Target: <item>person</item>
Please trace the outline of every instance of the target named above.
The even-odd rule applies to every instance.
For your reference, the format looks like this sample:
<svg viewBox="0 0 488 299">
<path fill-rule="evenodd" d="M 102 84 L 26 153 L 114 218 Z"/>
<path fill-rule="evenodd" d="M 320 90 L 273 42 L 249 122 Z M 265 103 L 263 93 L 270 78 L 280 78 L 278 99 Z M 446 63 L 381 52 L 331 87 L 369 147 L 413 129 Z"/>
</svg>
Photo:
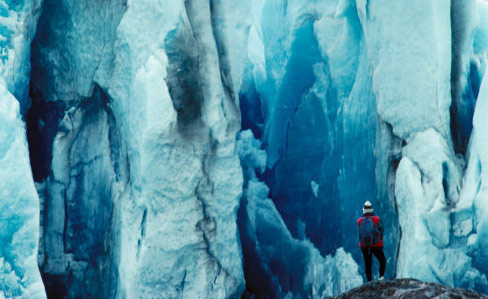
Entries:
<svg viewBox="0 0 488 299">
<path fill-rule="evenodd" d="M 373 207 L 369 201 L 366 201 L 363 206 L 363 217 L 361 217 L 357 220 L 359 236 L 359 245 L 362 252 L 365 264 L 365 271 L 368 282 L 372 280 L 372 254 L 376 257 L 380 264 L 379 272 L 380 280 L 384 280 L 384 274 L 386 267 L 386 260 L 383 251 L 383 235 L 384 229 L 380 217 L 374 215 Z"/>
</svg>

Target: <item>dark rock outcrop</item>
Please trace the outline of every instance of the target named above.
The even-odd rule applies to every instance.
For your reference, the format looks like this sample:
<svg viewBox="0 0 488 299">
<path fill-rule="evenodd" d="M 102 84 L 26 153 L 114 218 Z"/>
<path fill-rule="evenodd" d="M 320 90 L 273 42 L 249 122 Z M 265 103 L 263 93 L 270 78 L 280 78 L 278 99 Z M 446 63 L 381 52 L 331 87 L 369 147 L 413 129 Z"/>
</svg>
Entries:
<svg viewBox="0 0 488 299">
<path fill-rule="evenodd" d="M 397 280 L 377 281 L 368 283 L 335 297 L 335 299 L 376 298 L 383 298 L 400 299 L 413 298 L 417 299 L 424 298 L 435 298 L 439 299 L 444 298 L 457 298 L 461 299 L 476 298 L 488 298 L 488 296 L 480 294 L 470 290 L 455 288 L 435 283 L 424 282 L 413 279 L 395 279 Z"/>
</svg>

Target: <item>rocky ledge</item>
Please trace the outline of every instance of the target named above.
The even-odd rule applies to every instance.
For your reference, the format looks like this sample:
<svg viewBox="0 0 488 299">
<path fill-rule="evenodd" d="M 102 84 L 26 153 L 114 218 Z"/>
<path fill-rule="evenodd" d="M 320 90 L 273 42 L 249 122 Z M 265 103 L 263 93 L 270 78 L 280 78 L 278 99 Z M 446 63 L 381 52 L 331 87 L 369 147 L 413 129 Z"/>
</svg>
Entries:
<svg viewBox="0 0 488 299">
<path fill-rule="evenodd" d="M 470 290 L 449 287 L 441 284 L 425 282 L 413 279 L 395 279 L 397 280 L 376 281 L 365 284 L 333 298 L 337 299 L 372 298 L 383 298 L 402 299 L 413 298 L 417 299 L 422 298 L 435 298 L 439 299 L 456 298 L 462 299 L 481 298 L 488 298 L 488 296 L 480 294 Z"/>
</svg>

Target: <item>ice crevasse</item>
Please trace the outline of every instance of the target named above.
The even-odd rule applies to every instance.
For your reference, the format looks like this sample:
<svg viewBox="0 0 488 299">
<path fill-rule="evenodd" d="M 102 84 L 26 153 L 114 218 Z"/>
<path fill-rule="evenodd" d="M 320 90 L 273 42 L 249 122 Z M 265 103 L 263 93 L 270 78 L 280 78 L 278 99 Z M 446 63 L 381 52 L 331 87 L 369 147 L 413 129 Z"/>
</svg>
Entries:
<svg viewBox="0 0 488 299">
<path fill-rule="evenodd" d="M 0 201 L 1 225 L 0 288 L 4 297 L 37 298 L 238 298 L 242 297 L 319 298 L 338 294 L 363 283 L 362 256 L 358 249 L 356 221 L 364 201 L 369 199 L 384 222 L 388 278 L 409 277 L 488 292 L 488 231 L 486 218 L 488 145 L 488 80 L 485 74 L 488 39 L 488 2 L 471 0 L 394 1 L 380 0 L 186 0 L 83 0 L 5 1 L 0 1 Z"/>
</svg>

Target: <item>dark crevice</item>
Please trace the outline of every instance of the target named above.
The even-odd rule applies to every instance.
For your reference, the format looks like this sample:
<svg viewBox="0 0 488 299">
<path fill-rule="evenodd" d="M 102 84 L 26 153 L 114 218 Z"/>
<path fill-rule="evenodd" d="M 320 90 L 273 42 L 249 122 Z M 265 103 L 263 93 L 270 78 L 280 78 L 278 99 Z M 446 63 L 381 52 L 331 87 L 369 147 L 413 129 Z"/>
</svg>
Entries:
<svg viewBox="0 0 488 299">
<path fill-rule="evenodd" d="M 113 111 L 109 102 L 104 104 L 105 110 L 107 114 L 109 130 L 109 144 L 110 148 L 111 160 L 115 174 L 115 178 L 117 182 L 127 183 L 129 180 L 129 166 L 128 157 L 123 144 L 122 140 Z"/>
<path fill-rule="evenodd" d="M 64 274 L 59 275 L 53 274 L 43 273 L 42 277 L 45 289 L 47 294 L 47 298 L 60 299 L 68 298 L 69 288 L 68 283 L 67 285 L 67 280 Z"/>
<path fill-rule="evenodd" d="M 184 297 L 184 291 L 186 279 L 187 273 L 187 269 L 186 271 L 185 269 L 184 274 L 179 287 L 180 287 L 180 291 L 182 295 L 183 299 Z"/>
<path fill-rule="evenodd" d="M 447 207 L 451 208 L 453 204 L 450 197 L 450 192 L 448 166 L 446 162 L 443 162 L 442 165 L 442 174 L 443 172 L 442 180 L 442 184 L 445 198 Z"/>
<path fill-rule="evenodd" d="M 388 170 L 387 180 L 388 194 L 389 199 L 390 197 L 390 202 L 393 202 L 394 206 L 397 228 L 398 228 L 396 239 L 395 266 L 393 270 L 393 276 L 395 277 L 396 275 L 398 259 L 400 252 L 400 248 L 402 236 L 402 229 L 399 223 L 399 217 L 397 201 L 396 202 L 395 187 L 396 173 L 400 163 L 402 157 L 393 157 L 392 161 L 390 162 L 390 166 Z"/>
<path fill-rule="evenodd" d="M 465 11 L 470 9 L 470 5 L 460 0 L 453 0 L 451 3 L 451 38 L 452 42 L 451 49 L 452 53 L 451 70 L 451 94 L 452 100 L 450 108 L 450 130 L 455 152 L 464 156 L 466 153 L 472 129 L 472 119 L 481 81 L 480 71 L 476 63 L 472 61 L 465 61 L 467 59 L 463 53 L 472 46 L 468 44 L 471 40 L 471 35 L 468 17 L 470 15 Z"/>
<path fill-rule="evenodd" d="M 222 275 L 230 279 L 234 276 L 229 274 L 227 270 L 222 266 L 221 262 L 212 249 L 211 243 L 216 238 L 218 221 L 209 213 L 206 200 L 206 196 L 214 196 L 214 192 L 215 192 L 213 183 L 209 175 L 208 169 L 210 168 L 209 164 L 212 163 L 212 158 L 214 157 L 216 149 L 210 143 L 210 154 L 205 154 L 202 158 L 202 170 L 203 176 L 194 191 L 194 195 L 201 209 L 202 218 L 197 223 L 195 229 L 202 234 L 201 235 L 204 246 L 203 248 L 210 261 L 215 265 L 216 271 L 212 286 L 216 283 L 217 279 Z M 229 296 L 231 299 L 236 294 Z"/>
<path fill-rule="evenodd" d="M 177 124 L 178 132 L 184 136 L 191 136 L 195 129 L 204 125 L 201 119 L 202 107 L 204 100 L 200 78 L 200 57 L 198 45 L 192 31 L 191 25 L 180 19 L 176 28 L 167 35 L 164 45 L 168 59 L 167 74 L 166 81 L 175 111 L 177 112 Z"/>
<path fill-rule="evenodd" d="M 31 106 L 26 115 L 26 127 L 32 173 L 35 181 L 38 182 L 45 180 L 48 176 L 50 171 L 52 158 L 52 144 L 58 130 L 58 125 L 64 114 L 67 105 L 62 101 L 50 102 L 45 102 L 39 94 L 33 91 L 32 85 L 30 95 L 33 100 Z"/>
<path fill-rule="evenodd" d="M 59 294 L 58 285 L 64 285 L 63 295 L 71 298 L 101 296 L 111 297 L 116 292 L 117 276 L 117 269 L 111 261 L 115 256 L 112 247 L 114 235 L 113 227 L 114 207 L 112 199 L 112 177 L 121 178 L 128 177 L 128 171 L 124 164 L 125 158 L 118 130 L 110 108 L 110 99 L 100 87 L 95 84 L 91 97 L 79 101 L 72 107 L 66 107 L 65 118 L 60 117 L 53 128 L 53 134 L 50 144 L 52 153 L 52 144 L 56 135 L 64 135 L 67 139 L 60 142 L 69 142 L 67 152 L 63 153 L 69 157 L 69 164 L 65 166 L 68 172 L 67 182 L 56 181 L 50 174 L 46 188 L 56 190 L 55 184 L 63 184 L 62 188 L 64 204 L 64 221 L 62 242 L 64 258 L 77 263 L 77 267 L 72 269 L 68 264 L 63 274 L 46 272 L 43 265 L 40 270 L 49 298 L 58 298 Z M 109 148 L 108 158 L 103 154 L 107 151 L 84 153 L 93 147 L 93 142 Z M 49 217 L 48 209 L 55 209 L 50 204 L 52 193 L 46 191 L 45 217 Z M 49 247 L 44 246 L 45 265 L 51 254 Z M 112 176 L 110 168 L 105 167 L 108 160 L 115 174 Z M 80 278 L 80 271 L 85 273 Z M 95 137 L 91 142 L 89 136 Z M 51 210 L 51 214 L 57 211 Z"/>
<path fill-rule="evenodd" d="M 335 132 L 334 124 L 337 113 L 338 105 L 335 97 L 327 98 L 327 103 L 332 112 L 331 119 L 326 119 L 319 99 L 310 91 L 317 80 L 314 70 L 315 65 L 323 62 L 314 33 L 313 25 L 315 20 L 312 16 L 307 16 L 293 34 L 293 40 L 290 51 L 290 56 L 285 67 L 286 71 L 276 96 L 280 103 L 273 109 L 265 135 L 265 144 L 268 156 L 266 172 L 262 176 L 266 184 L 270 189 L 270 196 L 288 228 L 294 237 L 300 239 L 304 237 L 299 228 L 299 220 L 304 218 L 306 227 L 305 235 L 320 249 L 322 254 L 331 253 L 336 249 L 336 242 L 326 242 L 325 233 L 337 219 L 338 202 L 334 200 L 337 193 L 337 185 L 335 181 L 339 173 L 338 162 L 340 160 L 336 146 L 331 154 L 326 151 L 326 142 L 332 142 L 329 132 Z M 310 187 L 310 181 L 317 181 L 321 186 L 318 197 L 326 199 L 318 208 L 315 202 L 313 193 Z M 333 234 L 329 240 L 339 240 L 340 237 L 335 238 L 337 229 L 332 229 Z M 305 148 L 307 149 L 307 157 L 299 154 Z M 329 206 L 327 215 L 322 215 L 326 210 L 324 206 Z M 328 167 L 320 167 L 327 163 Z"/>
<path fill-rule="evenodd" d="M 255 137 L 258 139 L 262 139 L 264 127 L 265 122 L 262 107 L 260 95 L 257 90 L 252 72 L 252 69 L 249 68 L 246 73 L 250 77 L 247 81 L 247 85 L 241 88 L 241 92 L 239 96 L 239 102 L 241 114 L 241 124 L 242 130 L 246 130 L 250 129 Z"/>
<path fill-rule="evenodd" d="M 147 220 L 147 208 L 145 208 L 143 212 L 140 228 L 140 235 L 138 240 L 136 258 L 139 258 L 140 252 L 142 245 L 142 243 L 145 237 L 146 232 Z"/>
<path fill-rule="evenodd" d="M 266 275 L 268 271 L 266 265 L 259 262 L 255 262 L 261 260 L 257 249 L 257 245 L 255 241 L 255 234 L 249 222 L 249 216 L 247 210 L 248 201 L 244 192 L 238 212 L 238 216 L 237 221 L 243 256 L 244 277 L 246 282 L 246 289 L 241 298 L 254 298 L 254 296 L 258 296 L 258 298 L 266 298 L 266 296 L 276 297 L 276 288 L 269 287 L 274 285 L 270 276 Z"/>
<path fill-rule="evenodd" d="M 458 116 L 461 97 L 461 86 L 460 77 L 462 74 L 463 63 L 462 58 L 462 50 L 464 34 L 462 23 L 463 25 L 462 15 L 455 9 L 459 2 L 460 1 L 453 0 L 451 3 L 451 8 L 450 12 L 451 16 L 451 38 L 452 42 L 451 49 L 452 54 L 451 69 L 451 94 L 452 100 L 450 108 L 450 121 L 451 135 L 456 153 L 460 153 L 464 154 L 460 132 L 458 131 L 459 125 L 459 121 Z"/>
</svg>

